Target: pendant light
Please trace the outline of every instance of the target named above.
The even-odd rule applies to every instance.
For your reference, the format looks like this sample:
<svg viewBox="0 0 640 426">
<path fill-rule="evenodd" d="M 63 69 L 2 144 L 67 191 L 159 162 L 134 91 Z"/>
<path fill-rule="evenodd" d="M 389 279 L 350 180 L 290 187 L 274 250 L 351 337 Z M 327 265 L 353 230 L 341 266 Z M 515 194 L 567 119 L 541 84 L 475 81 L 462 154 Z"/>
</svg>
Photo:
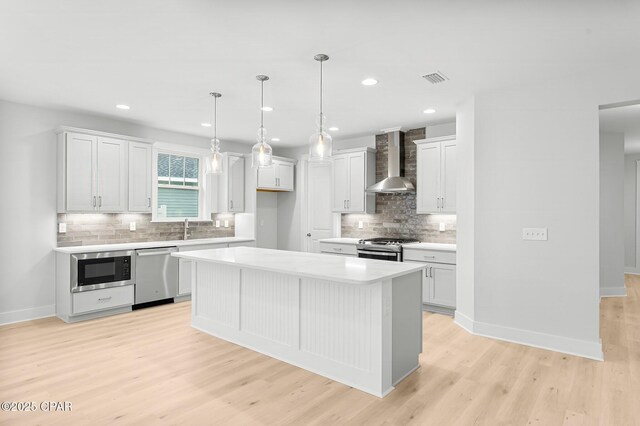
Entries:
<svg viewBox="0 0 640 426">
<path fill-rule="evenodd" d="M 330 160 L 332 153 L 332 137 L 324 130 L 326 126 L 326 118 L 323 113 L 323 105 L 322 92 L 323 88 L 322 69 L 322 63 L 330 58 L 324 54 L 319 54 L 314 56 L 314 59 L 320 63 L 320 113 L 317 120 L 316 119 L 317 131 L 309 138 L 309 155 L 310 161 L 326 161 Z"/>
<path fill-rule="evenodd" d="M 209 161 L 209 172 L 217 174 L 221 173 L 223 170 L 223 166 L 222 155 L 220 151 L 220 142 L 217 136 L 217 101 L 222 95 L 216 92 L 211 92 L 210 94 L 214 99 L 214 109 L 213 132 L 213 139 L 211 139 L 211 155 Z"/>
<path fill-rule="evenodd" d="M 272 165 L 272 148 L 266 141 L 266 130 L 263 125 L 264 107 L 264 82 L 270 79 L 265 75 L 259 75 L 255 77 L 261 84 L 261 98 L 260 121 L 260 127 L 258 130 L 258 135 L 257 142 L 252 149 L 252 167 L 268 167 Z"/>
</svg>

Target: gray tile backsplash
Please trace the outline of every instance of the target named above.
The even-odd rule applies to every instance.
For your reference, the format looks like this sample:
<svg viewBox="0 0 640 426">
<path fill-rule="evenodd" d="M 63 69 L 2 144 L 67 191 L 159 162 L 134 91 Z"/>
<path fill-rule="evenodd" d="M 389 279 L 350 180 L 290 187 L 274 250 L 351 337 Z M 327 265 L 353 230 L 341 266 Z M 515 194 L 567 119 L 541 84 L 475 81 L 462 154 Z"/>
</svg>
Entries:
<svg viewBox="0 0 640 426">
<path fill-rule="evenodd" d="M 154 241 L 178 240 L 183 238 L 184 222 L 161 222 L 151 223 L 151 214 L 139 214 L 129 213 L 123 214 L 101 213 L 99 214 L 57 214 L 58 223 L 67 223 L 67 233 L 57 233 L 58 246 L 71 246 Z M 235 234 L 233 214 L 215 214 L 211 216 L 214 222 L 190 222 L 190 239 L 220 237 L 231 237 Z M 136 231 L 129 231 L 130 222 L 136 222 Z M 215 224 L 216 219 L 221 221 L 221 227 L 216 229 Z M 229 220 L 229 228 L 224 227 L 224 220 Z"/>
<path fill-rule="evenodd" d="M 342 236 L 359 238 L 378 237 L 390 237 L 415 238 L 423 242 L 456 243 L 456 215 L 432 215 L 416 214 L 416 194 L 376 194 L 376 214 L 342 214 Z M 425 138 L 425 127 L 406 131 L 404 139 L 405 168 L 404 175 L 416 184 L 416 146 L 412 141 Z M 376 135 L 376 182 L 387 176 L 387 135 Z M 445 224 L 445 231 L 439 231 L 440 222 Z M 358 221 L 363 221 L 363 229 L 358 228 Z"/>
</svg>

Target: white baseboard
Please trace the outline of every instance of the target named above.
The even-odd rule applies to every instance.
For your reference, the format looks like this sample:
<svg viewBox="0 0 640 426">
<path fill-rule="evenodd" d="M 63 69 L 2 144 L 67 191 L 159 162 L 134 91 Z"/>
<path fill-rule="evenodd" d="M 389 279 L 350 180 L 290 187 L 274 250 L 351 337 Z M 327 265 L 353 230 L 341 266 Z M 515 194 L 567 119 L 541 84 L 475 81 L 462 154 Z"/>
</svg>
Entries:
<svg viewBox="0 0 640 426">
<path fill-rule="evenodd" d="M 600 361 L 604 360 L 601 342 L 596 342 L 581 340 L 560 336 L 480 322 L 474 321 L 470 318 L 456 311 L 455 318 L 455 323 L 470 333 L 476 335 L 500 340 L 573 355 Z"/>
<path fill-rule="evenodd" d="M 626 274 L 640 275 L 640 269 L 633 267 L 625 267 L 624 272 Z"/>
<path fill-rule="evenodd" d="M 600 297 L 623 297 L 627 296 L 627 291 L 625 286 L 624 285 L 620 287 L 601 287 L 600 290 Z"/>
<path fill-rule="evenodd" d="M 5 312 L 0 312 L 0 325 L 4 325 L 37 319 L 47 317 L 55 316 L 55 305 L 45 305 L 45 306 Z"/>
</svg>

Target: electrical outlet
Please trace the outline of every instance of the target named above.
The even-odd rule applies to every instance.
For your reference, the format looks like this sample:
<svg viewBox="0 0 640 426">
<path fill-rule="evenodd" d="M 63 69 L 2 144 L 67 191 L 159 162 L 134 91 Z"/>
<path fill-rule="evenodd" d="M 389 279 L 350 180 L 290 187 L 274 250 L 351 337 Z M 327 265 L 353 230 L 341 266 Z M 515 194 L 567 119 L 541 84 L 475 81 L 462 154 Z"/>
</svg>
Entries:
<svg viewBox="0 0 640 426">
<path fill-rule="evenodd" d="M 446 227 L 445 223 L 439 223 L 439 231 L 442 232 L 446 231 Z"/>
<path fill-rule="evenodd" d="M 230 221 L 226 220 L 224 222 L 224 227 L 227 228 L 229 227 L 229 222 Z"/>
<path fill-rule="evenodd" d="M 523 232 L 522 236 L 523 240 L 546 241 L 548 240 L 547 228 L 523 228 Z"/>
<path fill-rule="evenodd" d="M 363 229 L 363 221 L 358 221 L 358 227 L 359 229 Z"/>
<path fill-rule="evenodd" d="M 129 230 L 132 231 L 136 231 L 136 222 L 130 222 L 129 226 Z"/>
<path fill-rule="evenodd" d="M 59 223 L 58 226 L 58 232 L 61 233 L 65 233 L 67 232 L 67 228 L 66 223 Z"/>
<path fill-rule="evenodd" d="M 220 227 L 220 220 L 216 220 L 215 223 L 215 227 L 218 228 Z"/>
</svg>

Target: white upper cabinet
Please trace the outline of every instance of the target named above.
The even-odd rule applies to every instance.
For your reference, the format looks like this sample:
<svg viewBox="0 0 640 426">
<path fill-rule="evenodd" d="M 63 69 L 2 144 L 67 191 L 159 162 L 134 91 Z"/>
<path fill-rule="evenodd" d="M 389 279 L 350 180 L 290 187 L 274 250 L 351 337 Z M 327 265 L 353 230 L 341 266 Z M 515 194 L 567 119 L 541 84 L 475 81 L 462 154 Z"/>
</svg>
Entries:
<svg viewBox="0 0 640 426">
<path fill-rule="evenodd" d="M 98 137 L 97 178 L 97 196 L 98 198 L 97 209 L 104 212 L 122 212 L 127 211 L 127 167 L 128 141 Z"/>
<path fill-rule="evenodd" d="M 61 128 L 58 133 L 58 175 L 57 179 L 58 189 L 57 209 L 59 213 L 72 212 L 150 212 L 152 177 L 151 142 L 146 143 L 141 139 L 129 141 L 126 137 L 88 130 L 71 128 Z"/>
<path fill-rule="evenodd" d="M 244 212 L 245 206 L 244 200 L 245 196 L 245 157 L 241 154 L 225 153 L 223 160 L 223 172 L 218 175 L 210 174 L 210 185 L 211 191 L 210 196 L 212 213 L 219 213 L 234 212 L 232 213 Z"/>
<path fill-rule="evenodd" d="M 131 212 L 140 212 L 151 213 L 152 184 L 152 147 L 150 144 L 137 142 L 129 142 L 129 206 L 128 210 Z"/>
<path fill-rule="evenodd" d="M 294 160 L 283 158 L 278 158 L 274 157 L 272 166 L 268 167 L 261 167 L 257 169 L 257 190 L 278 191 L 294 191 Z"/>
<path fill-rule="evenodd" d="M 455 135 L 414 141 L 417 146 L 417 213 L 428 214 L 455 214 L 456 210 L 456 144 Z"/>
<path fill-rule="evenodd" d="M 61 143 L 65 145 L 60 147 L 59 160 L 63 157 L 65 164 L 73 165 L 59 170 L 59 178 L 63 178 L 66 183 L 66 187 L 64 192 L 65 196 L 59 193 L 59 197 L 62 197 L 62 211 L 95 211 L 97 204 L 97 200 L 95 180 L 97 163 L 97 137 L 95 136 L 72 133 L 67 133 Z"/>
<path fill-rule="evenodd" d="M 375 150 L 368 148 L 352 149 L 339 152 L 333 156 L 333 164 L 332 179 L 333 195 L 332 210 L 335 212 L 346 213 L 374 213 L 375 209 L 375 194 L 365 192 L 367 188 L 375 183 Z"/>
</svg>

